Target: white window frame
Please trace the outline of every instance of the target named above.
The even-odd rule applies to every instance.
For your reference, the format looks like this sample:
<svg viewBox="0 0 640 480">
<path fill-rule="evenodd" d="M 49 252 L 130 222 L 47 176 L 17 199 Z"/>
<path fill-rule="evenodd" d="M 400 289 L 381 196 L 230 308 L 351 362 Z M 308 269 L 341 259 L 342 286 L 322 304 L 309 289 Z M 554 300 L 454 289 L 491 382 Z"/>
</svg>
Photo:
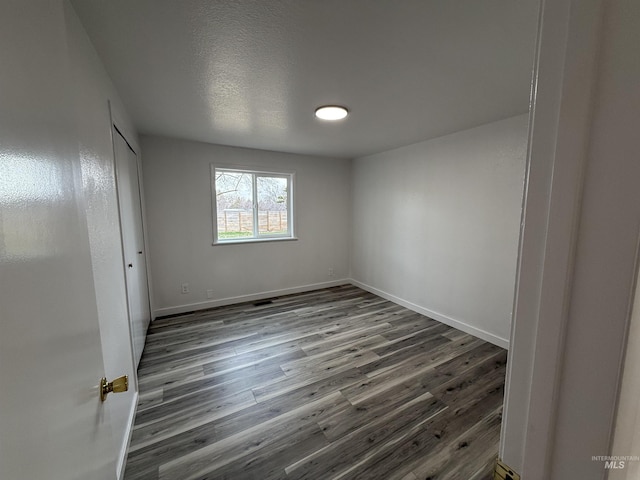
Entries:
<svg viewBox="0 0 640 480">
<path fill-rule="evenodd" d="M 263 242 L 297 240 L 294 234 L 294 216 L 293 212 L 295 172 L 288 172 L 251 168 L 229 167 L 222 165 L 217 165 L 211 164 L 211 171 L 212 206 L 213 240 L 214 245 Z M 242 173 L 251 175 L 253 203 L 252 207 L 254 232 L 253 236 L 249 237 L 222 239 L 218 238 L 218 219 L 215 178 L 218 172 Z M 287 179 L 287 197 L 286 201 L 287 225 L 287 229 L 286 233 L 276 234 L 261 234 L 259 230 L 259 216 L 257 188 L 258 177 L 281 178 Z"/>
</svg>

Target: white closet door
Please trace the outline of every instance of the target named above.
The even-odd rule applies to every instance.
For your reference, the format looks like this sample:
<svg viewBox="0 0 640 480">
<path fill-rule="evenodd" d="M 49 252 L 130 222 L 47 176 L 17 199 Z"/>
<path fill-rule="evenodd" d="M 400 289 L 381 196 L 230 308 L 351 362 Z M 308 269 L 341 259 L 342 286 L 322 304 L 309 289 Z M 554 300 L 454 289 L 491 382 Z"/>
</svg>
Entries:
<svg viewBox="0 0 640 480">
<path fill-rule="evenodd" d="M 130 321 L 131 338 L 135 364 L 137 368 L 143 351 L 147 329 L 150 321 L 149 297 L 143 233 L 141 201 L 137 158 L 136 154 L 118 131 L 114 128 L 115 157 L 122 238 Z"/>
</svg>

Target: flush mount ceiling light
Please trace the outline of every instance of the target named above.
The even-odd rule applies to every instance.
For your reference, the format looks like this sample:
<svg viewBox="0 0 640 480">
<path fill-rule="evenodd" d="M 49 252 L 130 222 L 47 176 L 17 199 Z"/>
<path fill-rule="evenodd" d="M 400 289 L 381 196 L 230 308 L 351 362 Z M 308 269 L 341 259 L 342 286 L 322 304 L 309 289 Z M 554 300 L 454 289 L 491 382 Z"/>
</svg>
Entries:
<svg viewBox="0 0 640 480">
<path fill-rule="evenodd" d="M 344 119 L 348 115 L 348 111 L 345 107 L 341 106 L 333 105 L 327 105 L 319 107 L 315 110 L 315 116 L 320 119 L 332 121 Z"/>
</svg>

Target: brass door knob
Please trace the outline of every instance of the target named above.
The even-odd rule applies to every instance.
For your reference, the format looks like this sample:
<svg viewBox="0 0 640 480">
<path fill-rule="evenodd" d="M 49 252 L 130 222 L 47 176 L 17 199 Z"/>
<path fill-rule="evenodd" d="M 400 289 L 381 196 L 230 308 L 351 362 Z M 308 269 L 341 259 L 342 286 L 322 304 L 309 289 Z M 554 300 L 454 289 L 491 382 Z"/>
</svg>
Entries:
<svg viewBox="0 0 640 480">
<path fill-rule="evenodd" d="M 107 380 L 104 376 L 101 380 L 100 385 L 100 398 L 103 403 L 106 400 L 107 394 L 112 392 L 116 393 L 128 391 L 128 375 L 124 375 L 120 377 L 115 379 L 111 382 L 107 382 Z"/>
</svg>

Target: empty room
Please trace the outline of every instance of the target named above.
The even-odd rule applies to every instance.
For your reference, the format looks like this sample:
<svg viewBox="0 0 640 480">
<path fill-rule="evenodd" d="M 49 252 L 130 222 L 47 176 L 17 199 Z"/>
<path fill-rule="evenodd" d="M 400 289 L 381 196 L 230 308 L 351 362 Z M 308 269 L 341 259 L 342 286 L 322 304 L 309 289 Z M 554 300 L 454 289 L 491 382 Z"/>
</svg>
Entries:
<svg viewBox="0 0 640 480">
<path fill-rule="evenodd" d="M 625 99 L 635 92 L 631 68 L 638 8 L 625 0 L 583 2 L 394 0 L 110 0 L 10 1 L 1 6 L 2 55 L 0 133 L 0 248 L 2 311 L 0 381 L 14 387 L 0 389 L 0 478 L 5 479 L 116 479 L 120 480 L 287 479 L 473 480 L 504 479 L 629 479 L 639 453 L 630 449 L 637 383 L 625 362 L 634 363 L 637 309 L 632 309 L 637 267 L 637 165 L 628 159 L 634 136 L 624 129 L 639 115 Z"/>
</svg>

